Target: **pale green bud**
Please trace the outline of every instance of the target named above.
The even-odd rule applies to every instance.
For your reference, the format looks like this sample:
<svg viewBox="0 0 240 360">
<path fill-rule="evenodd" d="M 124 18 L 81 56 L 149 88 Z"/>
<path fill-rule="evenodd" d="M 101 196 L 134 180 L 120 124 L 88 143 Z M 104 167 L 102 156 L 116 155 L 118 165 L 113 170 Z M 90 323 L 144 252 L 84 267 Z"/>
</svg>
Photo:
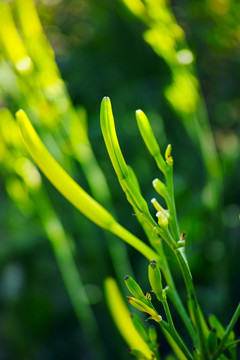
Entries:
<svg viewBox="0 0 240 360">
<path fill-rule="evenodd" d="M 172 148 L 171 144 L 169 144 L 166 149 L 165 154 L 166 163 L 169 165 L 172 165 L 173 163 L 173 159 L 171 155 L 171 152 Z"/>
<path fill-rule="evenodd" d="M 157 142 L 153 132 L 151 126 L 147 117 L 143 111 L 139 109 L 135 112 L 136 116 L 137 122 L 140 132 L 145 144 L 149 151 L 151 155 L 155 157 L 156 156 L 160 153 L 160 149 Z"/>
<path fill-rule="evenodd" d="M 156 215 L 158 219 L 158 223 L 160 227 L 167 228 L 168 226 L 168 219 L 166 215 L 161 211 L 158 211 Z"/>
<path fill-rule="evenodd" d="M 154 321 L 159 322 L 163 319 L 162 318 L 153 308 L 151 308 L 142 301 L 136 298 L 135 298 L 128 296 L 127 295 L 127 299 L 131 305 L 132 305 L 139 310 L 143 312 L 145 312 L 149 314 L 151 319 L 156 320 Z"/>
<path fill-rule="evenodd" d="M 133 296 L 134 296 L 138 299 L 140 299 L 144 297 L 144 294 L 141 288 L 138 284 L 131 276 L 127 275 L 126 277 L 125 275 L 125 281 L 126 285 Z"/>
<path fill-rule="evenodd" d="M 169 215 L 169 211 L 164 209 L 158 202 L 156 199 L 157 198 L 153 198 L 152 200 L 151 198 L 151 202 L 156 210 L 161 212 L 164 213 L 164 214 L 168 219 Z"/>
<path fill-rule="evenodd" d="M 158 266 L 156 261 L 154 260 L 152 260 L 149 265 L 148 267 L 148 271 L 149 281 L 153 291 L 159 300 L 162 301 L 163 297 L 163 289 L 162 284 L 161 273 Z"/>
<path fill-rule="evenodd" d="M 166 185 L 163 184 L 163 182 L 156 178 L 157 179 L 154 179 L 152 183 L 154 188 L 158 194 L 162 196 L 165 199 L 169 198 L 168 197 L 168 191 Z"/>
</svg>

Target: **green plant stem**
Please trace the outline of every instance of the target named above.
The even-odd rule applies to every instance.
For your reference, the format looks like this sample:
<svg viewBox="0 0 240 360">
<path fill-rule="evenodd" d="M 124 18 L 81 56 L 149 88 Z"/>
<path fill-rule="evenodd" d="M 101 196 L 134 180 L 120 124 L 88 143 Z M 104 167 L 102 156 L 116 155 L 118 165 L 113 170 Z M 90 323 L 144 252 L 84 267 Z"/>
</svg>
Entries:
<svg viewBox="0 0 240 360">
<path fill-rule="evenodd" d="M 164 309 L 167 319 L 169 326 L 171 330 L 174 330 L 175 328 L 172 317 L 166 297 L 163 297 L 162 302 Z"/>
<path fill-rule="evenodd" d="M 169 287 L 169 296 L 175 308 L 178 312 L 184 323 L 194 343 L 197 344 L 197 340 L 195 331 L 183 304 L 180 298 L 178 293 L 168 265 L 162 244 L 161 238 L 159 237 L 159 233 L 152 230 L 152 226 L 147 222 L 145 217 L 140 213 L 134 204 L 132 204 L 135 213 L 139 222 L 142 226 L 147 236 L 152 247 L 156 250 L 158 254 L 157 258 L 153 258 L 150 260 L 158 260 L 160 268 L 163 273 L 167 283 Z M 169 239 L 174 249 L 176 248 L 176 243 L 169 232 Z M 139 187 L 138 183 L 135 183 L 135 186 Z M 176 220 L 176 209 L 175 211 L 175 222 Z M 175 208 L 175 204 L 173 200 L 174 209 Z M 157 230 L 161 230 L 160 228 L 156 228 Z M 164 162 L 166 169 L 166 163 Z"/>
<path fill-rule="evenodd" d="M 171 329 L 169 325 L 163 320 L 162 319 L 159 323 L 160 327 L 164 329 L 164 330 L 168 332 L 179 348 L 181 350 L 188 360 L 192 360 L 193 358 L 191 354 L 181 338 L 178 334 L 176 330 Z"/>
<path fill-rule="evenodd" d="M 195 321 L 195 325 L 198 338 L 199 342 L 201 356 L 203 360 L 207 360 L 208 358 L 205 344 L 204 337 L 202 329 L 200 316 L 198 308 L 199 308 L 195 291 L 192 279 L 192 277 L 188 264 L 184 250 L 184 248 L 178 248 L 175 252 L 175 254 L 179 263 L 184 279 L 189 297 L 190 300 L 192 304 L 193 313 Z"/>
<path fill-rule="evenodd" d="M 173 165 L 169 165 L 165 174 L 166 182 L 169 195 L 169 208 L 171 223 L 172 230 L 175 238 L 178 242 L 180 239 L 180 232 L 178 223 L 177 218 L 175 202 L 174 198 L 174 194 L 173 175 Z"/>
<path fill-rule="evenodd" d="M 154 354 L 156 358 L 156 360 L 161 360 L 160 355 L 157 347 L 157 350 L 155 350 L 153 349 Z"/>
<path fill-rule="evenodd" d="M 169 307 L 168 302 L 166 298 L 163 298 L 162 302 L 166 316 L 167 317 L 168 323 L 170 330 L 174 336 L 174 339 L 178 339 L 179 344 L 177 345 L 181 344 L 182 348 L 179 346 L 181 349 L 182 351 L 184 347 L 186 352 L 188 350 L 182 340 L 177 331 L 173 322 L 172 316 Z"/>
<path fill-rule="evenodd" d="M 167 292 L 168 297 L 170 298 L 175 308 L 179 314 L 182 319 L 185 326 L 188 331 L 188 332 L 194 343 L 195 345 L 197 340 L 195 331 L 193 326 L 186 311 L 181 299 L 176 288 L 167 260 L 164 251 L 163 246 L 161 242 L 159 242 L 158 248 L 157 250 L 159 255 L 158 260 L 160 268 L 163 274 L 167 284 L 169 288 Z"/>
<path fill-rule="evenodd" d="M 173 250 L 174 252 L 177 247 L 176 241 L 173 238 L 170 232 L 167 228 L 163 230 L 162 229 L 162 228 L 158 226 L 156 229 L 156 231 L 165 241 L 172 250 Z"/>
<path fill-rule="evenodd" d="M 224 346 L 230 334 L 238 319 L 240 315 L 240 303 L 239 303 L 235 312 L 227 328 L 225 333 L 220 342 L 216 350 L 216 351 L 211 360 L 216 360 L 223 350 L 224 348 Z"/>
<path fill-rule="evenodd" d="M 201 321 L 199 312 L 198 308 L 199 308 L 193 283 L 191 274 L 186 257 L 185 252 L 185 248 L 181 247 L 182 251 L 181 252 L 179 247 L 178 249 L 171 247 L 175 254 L 179 263 L 184 279 L 189 297 L 192 304 L 193 311 L 195 322 L 196 330 L 202 357 L 205 360 L 207 359 L 207 353 L 205 345 L 204 337 L 201 325 Z M 180 233 L 177 219 L 175 202 L 174 197 L 173 174 L 173 166 L 170 164 L 165 175 L 168 191 L 169 195 L 170 213 L 172 217 L 172 221 L 171 223 L 173 232 L 175 237 L 176 243 L 180 240 Z M 172 237 L 169 231 L 170 239 Z"/>
<path fill-rule="evenodd" d="M 175 308 L 178 312 L 183 321 L 184 324 L 189 334 L 192 339 L 194 344 L 198 343 L 197 342 L 197 338 L 196 333 L 183 304 L 181 299 L 180 298 L 178 293 L 175 288 L 175 284 L 174 287 L 172 290 L 170 290 L 168 294 Z"/>
<path fill-rule="evenodd" d="M 136 209 L 134 209 L 135 213 L 147 236 L 151 244 L 158 254 L 156 258 L 150 260 L 157 260 L 160 268 L 163 274 L 169 289 L 168 290 L 168 294 L 175 308 L 179 314 L 182 319 L 185 326 L 195 345 L 197 341 L 195 330 L 185 309 L 178 293 L 167 261 L 166 256 L 164 252 L 162 241 L 156 233 L 150 230 L 148 225 L 144 222 L 142 217 L 136 212 Z"/>
</svg>

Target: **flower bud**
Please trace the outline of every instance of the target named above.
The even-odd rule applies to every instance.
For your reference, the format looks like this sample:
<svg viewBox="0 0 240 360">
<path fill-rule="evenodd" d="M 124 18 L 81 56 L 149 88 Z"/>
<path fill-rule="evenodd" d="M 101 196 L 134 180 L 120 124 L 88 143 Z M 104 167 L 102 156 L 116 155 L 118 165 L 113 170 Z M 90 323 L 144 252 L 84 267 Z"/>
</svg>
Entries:
<svg viewBox="0 0 240 360">
<path fill-rule="evenodd" d="M 156 261 L 154 260 L 152 260 L 149 265 L 148 267 L 148 271 L 149 281 L 153 291 L 157 297 L 159 301 L 162 301 L 163 297 L 163 289 L 162 284 L 161 273 L 158 266 Z"/>
<path fill-rule="evenodd" d="M 156 215 L 158 218 L 158 222 L 159 226 L 163 228 L 167 228 L 168 226 L 168 220 L 166 215 L 161 211 L 159 211 L 159 213 L 158 211 Z"/>
<path fill-rule="evenodd" d="M 169 165 L 172 165 L 173 163 L 173 159 L 171 155 L 171 152 L 172 148 L 171 144 L 169 144 L 166 149 L 165 154 L 166 163 Z"/>
<path fill-rule="evenodd" d="M 135 298 L 128 296 L 127 295 L 127 299 L 131 305 L 132 305 L 139 310 L 143 312 L 145 312 L 149 314 L 151 319 L 156 320 L 154 321 L 159 322 L 163 319 L 162 318 L 153 308 L 151 308 L 142 301 L 136 298 Z"/>
<path fill-rule="evenodd" d="M 156 199 L 157 198 L 153 198 L 152 200 L 151 198 L 151 202 L 156 210 L 159 211 L 163 212 L 166 216 L 168 219 L 169 215 L 169 211 L 164 209 L 158 202 Z"/>
<path fill-rule="evenodd" d="M 168 196 L 168 191 L 166 185 L 163 184 L 163 182 L 156 178 L 157 179 L 154 179 L 152 183 L 154 188 L 159 195 L 161 195 L 166 201 L 166 199 Z"/>
<path fill-rule="evenodd" d="M 160 149 L 158 145 L 152 129 L 148 119 L 144 112 L 141 110 L 137 110 L 136 112 L 136 116 L 138 127 L 145 144 L 149 151 L 151 155 L 155 157 L 156 156 L 160 153 Z"/>
<path fill-rule="evenodd" d="M 151 301 L 152 300 L 150 292 L 147 292 L 145 296 L 147 300 Z"/>
<path fill-rule="evenodd" d="M 127 275 L 126 277 L 125 275 L 125 281 L 126 285 L 133 296 L 134 296 L 138 299 L 140 299 L 144 297 L 144 294 L 141 288 L 137 283 L 131 276 Z"/>
</svg>

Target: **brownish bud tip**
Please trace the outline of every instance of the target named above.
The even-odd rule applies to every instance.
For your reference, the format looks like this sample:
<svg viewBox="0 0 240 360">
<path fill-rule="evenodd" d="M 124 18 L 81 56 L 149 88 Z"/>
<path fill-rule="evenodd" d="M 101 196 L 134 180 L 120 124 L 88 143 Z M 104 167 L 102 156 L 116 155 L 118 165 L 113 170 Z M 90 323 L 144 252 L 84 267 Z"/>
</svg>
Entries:
<svg viewBox="0 0 240 360">
<path fill-rule="evenodd" d="M 154 260 L 150 261 L 150 264 L 153 269 L 156 268 L 157 264 L 158 263 Z"/>
<path fill-rule="evenodd" d="M 181 235 L 181 240 L 183 240 L 184 241 L 186 237 L 186 233 L 184 231 Z"/>
</svg>

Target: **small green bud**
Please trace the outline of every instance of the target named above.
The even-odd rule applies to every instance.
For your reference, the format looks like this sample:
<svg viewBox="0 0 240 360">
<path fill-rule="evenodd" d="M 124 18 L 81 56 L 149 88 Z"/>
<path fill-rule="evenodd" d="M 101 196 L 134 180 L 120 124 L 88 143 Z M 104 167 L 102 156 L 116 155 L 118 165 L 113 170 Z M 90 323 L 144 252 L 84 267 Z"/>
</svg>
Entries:
<svg viewBox="0 0 240 360">
<path fill-rule="evenodd" d="M 140 299 L 144 297 L 144 294 L 141 288 L 137 283 L 131 276 L 127 275 L 126 277 L 125 275 L 125 281 L 126 285 L 133 296 L 134 296 L 138 299 Z"/>
<path fill-rule="evenodd" d="M 166 163 L 169 165 L 172 165 L 173 163 L 173 159 L 171 155 L 171 152 L 172 148 L 171 144 L 169 144 L 166 149 L 165 154 Z"/>
<path fill-rule="evenodd" d="M 137 315 L 134 314 L 131 316 L 133 324 L 136 329 L 145 342 L 149 342 L 149 339 L 148 334 L 145 327 L 140 319 Z"/>
<path fill-rule="evenodd" d="M 161 273 L 158 266 L 156 261 L 154 260 L 152 260 L 149 265 L 148 267 L 148 271 L 149 281 L 153 291 L 157 297 L 159 301 L 162 301 L 163 297 L 163 289 L 162 284 Z"/>
<path fill-rule="evenodd" d="M 152 183 L 154 188 L 158 194 L 162 196 L 164 199 L 168 198 L 168 191 L 166 185 L 163 184 L 163 182 L 156 178 L 157 179 L 154 179 Z"/>
<path fill-rule="evenodd" d="M 158 223 L 160 227 L 167 228 L 168 226 L 168 220 L 166 215 L 161 211 L 158 211 L 156 215 L 158 219 Z"/>
<path fill-rule="evenodd" d="M 151 202 L 156 210 L 159 211 L 163 212 L 166 216 L 168 219 L 169 215 L 169 211 L 164 209 L 158 202 L 156 199 L 157 198 L 153 198 L 152 197 Z"/>
<path fill-rule="evenodd" d="M 155 326 L 151 325 L 149 328 L 148 335 L 150 340 L 153 345 L 156 345 L 157 341 L 157 332 Z"/>
<path fill-rule="evenodd" d="M 166 162 L 168 158 L 171 154 L 172 147 L 171 144 L 168 144 L 168 145 L 165 152 L 165 156 Z"/>
<path fill-rule="evenodd" d="M 136 116 L 137 122 L 141 135 L 148 150 L 153 157 L 158 156 L 156 155 L 160 154 L 160 149 L 157 142 L 155 137 L 148 119 L 144 112 L 141 110 L 137 110 L 136 112 Z"/>
<path fill-rule="evenodd" d="M 142 301 L 136 298 L 135 298 L 128 296 L 127 295 L 127 299 L 131 305 L 132 305 L 139 310 L 143 312 L 145 312 L 149 314 L 151 319 L 155 320 L 156 322 L 160 322 L 162 319 L 162 317 L 152 308 L 147 305 Z"/>
</svg>

